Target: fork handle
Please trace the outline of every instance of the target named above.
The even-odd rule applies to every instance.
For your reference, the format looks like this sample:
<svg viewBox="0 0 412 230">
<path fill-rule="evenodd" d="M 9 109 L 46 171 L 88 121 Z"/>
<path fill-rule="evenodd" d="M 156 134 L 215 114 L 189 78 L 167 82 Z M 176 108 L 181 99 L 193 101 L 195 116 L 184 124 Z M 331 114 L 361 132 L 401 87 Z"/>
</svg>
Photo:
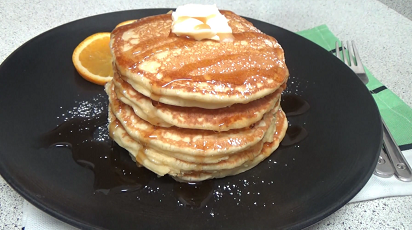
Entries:
<svg viewBox="0 0 412 230">
<path fill-rule="evenodd" d="M 392 163 L 394 167 L 395 173 L 395 175 L 399 180 L 407 182 L 412 181 L 412 172 L 411 168 L 405 159 L 401 151 L 395 141 L 383 119 L 382 118 L 383 130 L 383 141 L 388 154 L 389 158 Z"/>
</svg>

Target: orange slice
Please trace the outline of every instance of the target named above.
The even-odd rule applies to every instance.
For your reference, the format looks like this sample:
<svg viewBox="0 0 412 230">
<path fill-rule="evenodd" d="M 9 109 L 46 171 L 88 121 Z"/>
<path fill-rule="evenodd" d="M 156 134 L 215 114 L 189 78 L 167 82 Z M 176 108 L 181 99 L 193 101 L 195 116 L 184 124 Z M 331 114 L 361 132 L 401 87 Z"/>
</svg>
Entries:
<svg viewBox="0 0 412 230">
<path fill-rule="evenodd" d="M 94 34 L 88 37 L 79 44 L 75 49 L 72 56 L 72 60 L 75 67 L 79 74 L 85 79 L 91 82 L 96 84 L 103 85 L 107 82 L 111 80 L 113 76 L 112 59 L 110 48 L 110 33 L 106 32 Z"/>
<path fill-rule="evenodd" d="M 136 21 L 136 19 L 132 20 L 129 20 L 122 22 L 117 25 L 116 26 L 115 28 L 129 24 L 130 24 Z"/>
</svg>

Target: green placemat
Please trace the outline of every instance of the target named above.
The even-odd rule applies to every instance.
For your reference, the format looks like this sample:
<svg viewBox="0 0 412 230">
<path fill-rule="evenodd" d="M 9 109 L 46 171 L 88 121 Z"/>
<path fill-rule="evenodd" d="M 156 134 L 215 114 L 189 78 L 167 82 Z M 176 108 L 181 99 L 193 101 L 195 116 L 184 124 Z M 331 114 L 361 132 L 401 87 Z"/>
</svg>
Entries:
<svg viewBox="0 0 412 230">
<path fill-rule="evenodd" d="M 396 95 L 376 79 L 369 70 L 365 66 L 366 73 L 369 79 L 369 82 L 366 87 L 371 91 L 380 111 L 381 115 L 385 121 L 397 143 L 402 150 L 412 149 L 412 109 L 406 104 Z M 296 33 L 308 39 L 329 51 L 334 50 L 336 41 L 339 41 L 325 24 L 311 29 L 298 32 Z"/>
</svg>

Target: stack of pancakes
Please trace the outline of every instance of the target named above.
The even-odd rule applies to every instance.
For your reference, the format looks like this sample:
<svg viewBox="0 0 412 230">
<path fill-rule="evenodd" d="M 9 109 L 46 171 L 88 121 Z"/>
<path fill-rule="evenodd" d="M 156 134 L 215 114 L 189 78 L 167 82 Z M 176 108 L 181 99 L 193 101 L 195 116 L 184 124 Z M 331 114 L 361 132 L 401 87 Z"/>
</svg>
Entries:
<svg viewBox="0 0 412 230">
<path fill-rule="evenodd" d="M 208 40 L 197 41 L 188 37 L 179 37 L 170 32 L 172 21 L 170 14 L 147 17 L 130 24 L 116 28 L 112 33 L 111 46 L 113 57 L 114 79 L 106 85 L 106 91 L 109 96 L 109 126 L 110 136 L 121 146 L 129 151 L 133 159 L 141 165 L 161 176 L 168 174 L 179 181 L 198 181 L 238 174 L 253 167 L 270 155 L 279 145 L 285 134 L 287 127 L 287 120 L 280 106 L 280 96 L 285 87 L 289 73 L 284 61 L 284 51 L 274 38 L 262 33 L 249 22 L 230 11 L 220 11 L 226 17 L 233 32 L 233 41 L 223 42 Z"/>
</svg>

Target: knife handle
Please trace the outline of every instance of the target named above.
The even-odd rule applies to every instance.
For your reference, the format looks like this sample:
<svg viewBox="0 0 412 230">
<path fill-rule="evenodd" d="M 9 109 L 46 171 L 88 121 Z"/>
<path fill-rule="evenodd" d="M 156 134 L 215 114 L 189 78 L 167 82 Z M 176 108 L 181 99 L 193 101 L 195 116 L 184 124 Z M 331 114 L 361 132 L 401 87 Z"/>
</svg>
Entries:
<svg viewBox="0 0 412 230">
<path fill-rule="evenodd" d="M 394 175 L 394 169 L 389 159 L 388 158 L 387 154 L 384 150 L 382 145 L 382 147 L 380 153 L 380 154 L 377 165 L 374 172 L 375 175 L 380 177 L 387 178 L 388 178 Z"/>
<path fill-rule="evenodd" d="M 386 124 L 382 118 L 383 130 L 383 140 L 385 148 L 387 151 L 389 158 L 392 163 L 394 167 L 395 172 L 395 176 L 400 180 L 406 182 L 412 181 L 412 172 L 411 168 L 408 163 L 405 159 L 401 151 L 392 136 Z"/>
</svg>

